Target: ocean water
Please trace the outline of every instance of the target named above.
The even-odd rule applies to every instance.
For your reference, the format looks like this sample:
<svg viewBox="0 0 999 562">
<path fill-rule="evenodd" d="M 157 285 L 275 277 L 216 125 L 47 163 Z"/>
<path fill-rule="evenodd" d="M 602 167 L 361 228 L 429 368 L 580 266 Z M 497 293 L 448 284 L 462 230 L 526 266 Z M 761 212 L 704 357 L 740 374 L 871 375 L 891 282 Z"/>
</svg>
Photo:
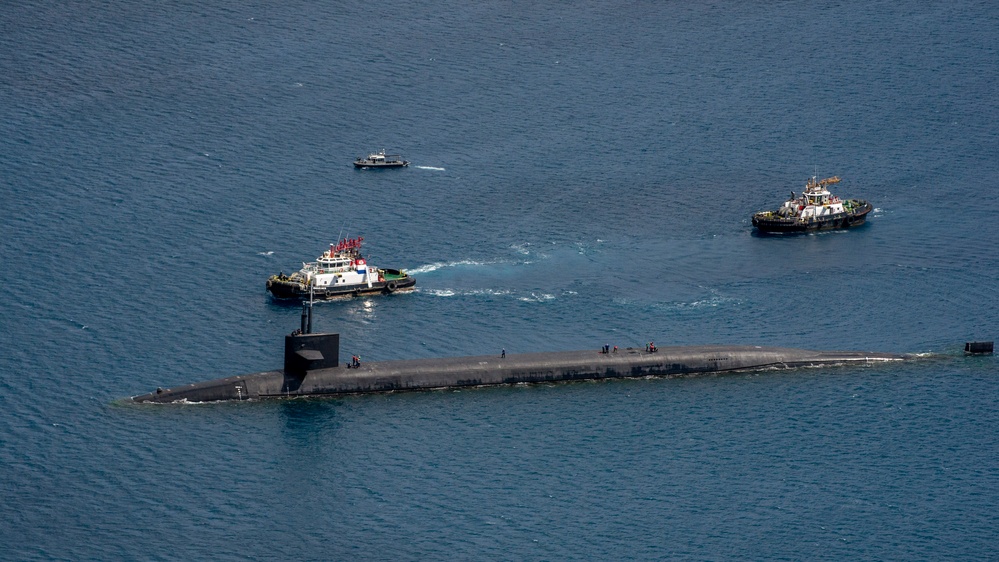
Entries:
<svg viewBox="0 0 999 562">
<path fill-rule="evenodd" d="M 97 2 L 22 1 L 0 4 L 0 516 L 0 558 L 12 560 L 677 559 L 995 559 L 999 506 L 999 364 L 994 356 L 964 358 L 963 341 L 995 339 L 999 322 L 999 206 L 994 193 L 999 172 L 999 8 L 989 2 L 589 2 L 529 3 Z M 279 367 L 282 336 L 298 326 L 299 307 L 272 301 L 263 289 L 268 274 L 294 270 L 340 236 L 364 236 L 370 263 L 408 269 L 419 281 L 415 293 L 317 304 L 316 328 L 340 332 L 343 352 L 372 360 L 639 345 L 726 343 L 907 352 L 926 356 L 906 364 L 318 399 L 152 407 L 128 405 L 123 399 L 152 389 Z M 864 228 L 802 236 L 758 236 L 748 221 L 753 211 L 774 207 L 812 176 L 841 176 L 834 193 L 872 201 L 875 209 Z M 382 147 L 413 161 L 407 170 L 357 171 L 351 160 Z"/>
</svg>

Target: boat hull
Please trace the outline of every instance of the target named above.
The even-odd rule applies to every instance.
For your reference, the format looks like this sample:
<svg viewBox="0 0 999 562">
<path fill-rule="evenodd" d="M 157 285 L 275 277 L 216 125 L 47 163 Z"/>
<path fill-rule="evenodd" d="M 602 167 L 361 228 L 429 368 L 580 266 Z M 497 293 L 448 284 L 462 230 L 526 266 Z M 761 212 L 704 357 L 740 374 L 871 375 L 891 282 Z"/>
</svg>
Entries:
<svg viewBox="0 0 999 562">
<path fill-rule="evenodd" d="M 355 161 L 354 164 L 355 168 L 396 168 L 407 167 L 410 163 L 407 161 L 388 162 L 380 163 L 366 161 L 360 160 L 362 161 Z"/>
<path fill-rule="evenodd" d="M 281 299 L 307 300 L 311 297 L 319 300 L 343 298 L 376 294 L 388 294 L 403 291 L 412 291 L 416 283 L 416 279 L 408 276 L 388 279 L 372 283 L 370 287 L 366 283 L 331 287 L 316 288 L 312 292 L 306 284 L 295 281 L 281 279 L 273 275 L 267 282 L 266 288 L 274 298 Z"/>
<path fill-rule="evenodd" d="M 797 217 L 780 217 L 771 212 L 757 213 L 752 218 L 752 225 L 763 233 L 801 233 L 825 230 L 845 229 L 863 225 L 866 221 L 866 217 L 872 210 L 871 204 L 866 201 L 858 201 L 859 205 L 854 207 L 851 211 L 827 216 L 804 219 Z"/>
</svg>

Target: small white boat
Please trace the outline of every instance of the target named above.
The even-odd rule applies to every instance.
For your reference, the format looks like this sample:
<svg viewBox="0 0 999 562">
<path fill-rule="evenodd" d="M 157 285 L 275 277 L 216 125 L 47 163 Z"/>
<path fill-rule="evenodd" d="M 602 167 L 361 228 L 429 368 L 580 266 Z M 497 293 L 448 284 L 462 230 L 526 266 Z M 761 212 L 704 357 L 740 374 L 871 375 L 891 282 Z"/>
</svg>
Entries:
<svg viewBox="0 0 999 562">
<path fill-rule="evenodd" d="M 402 159 L 401 155 L 393 154 L 386 154 L 384 149 L 379 152 L 369 154 L 366 158 L 357 157 L 354 162 L 354 166 L 358 168 L 391 168 L 404 167 L 408 166 L 410 162 Z"/>
</svg>

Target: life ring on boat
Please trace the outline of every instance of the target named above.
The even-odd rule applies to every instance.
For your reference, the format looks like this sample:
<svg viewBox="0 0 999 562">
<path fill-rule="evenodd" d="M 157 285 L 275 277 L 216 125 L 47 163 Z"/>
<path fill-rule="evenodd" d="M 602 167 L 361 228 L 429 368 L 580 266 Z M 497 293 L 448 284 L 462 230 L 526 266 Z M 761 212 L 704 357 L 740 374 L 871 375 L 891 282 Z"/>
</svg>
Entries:
<svg viewBox="0 0 999 562">
<path fill-rule="evenodd" d="M 397 289 L 397 285 L 396 281 L 392 280 L 393 281 L 388 281 L 386 285 L 386 289 L 389 293 L 393 292 Z"/>
</svg>

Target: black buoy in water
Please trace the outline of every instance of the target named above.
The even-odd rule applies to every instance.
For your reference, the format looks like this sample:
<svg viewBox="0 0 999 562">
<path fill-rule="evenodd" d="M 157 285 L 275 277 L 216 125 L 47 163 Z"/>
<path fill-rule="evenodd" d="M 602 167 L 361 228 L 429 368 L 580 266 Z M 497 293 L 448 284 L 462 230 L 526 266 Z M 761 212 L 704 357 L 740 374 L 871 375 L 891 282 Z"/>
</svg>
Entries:
<svg viewBox="0 0 999 562">
<path fill-rule="evenodd" d="M 987 342 L 965 342 L 965 353 L 972 354 L 993 354 L 994 344 L 992 340 Z"/>
</svg>

